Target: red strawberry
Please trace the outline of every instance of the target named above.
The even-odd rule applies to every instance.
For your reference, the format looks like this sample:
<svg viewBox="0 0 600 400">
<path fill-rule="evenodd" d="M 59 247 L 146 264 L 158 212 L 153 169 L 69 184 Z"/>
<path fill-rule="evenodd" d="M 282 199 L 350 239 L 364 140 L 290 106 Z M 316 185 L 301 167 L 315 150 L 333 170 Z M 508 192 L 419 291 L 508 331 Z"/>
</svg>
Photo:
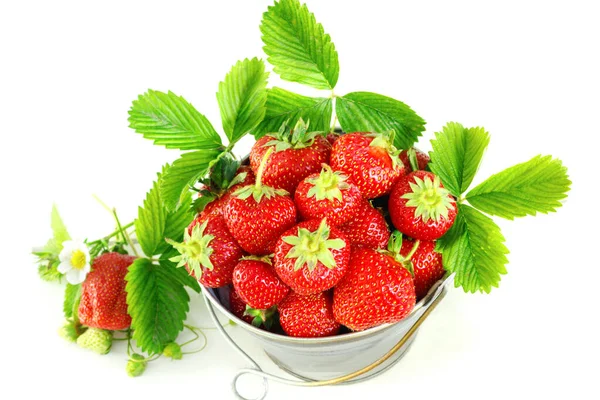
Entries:
<svg viewBox="0 0 600 400">
<path fill-rule="evenodd" d="M 427 154 L 416 148 L 412 148 L 414 151 L 417 163 L 417 167 L 416 169 L 412 167 L 411 162 L 409 156 L 409 150 L 404 150 L 400 153 L 399 157 L 405 167 L 405 171 L 409 172 L 415 170 L 425 170 L 430 160 L 430 158 Z"/>
<path fill-rule="evenodd" d="M 255 183 L 255 176 L 252 170 L 249 166 L 240 166 L 238 169 L 236 174 L 232 181 L 228 184 L 225 192 L 212 192 L 205 185 L 201 184 L 199 197 L 206 196 L 214 197 L 214 200 L 205 205 L 203 210 L 200 212 L 199 217 L 203 218 L 209 215 L 222 214 L 225 205 L 231 196 L 232 193 L 241 187 Z"/>
<path fill-rule="evenodd" d="M 445 272 L 442 263 L 442 255 L 434 251 L 435 247 L 435 242 L 431 241 L 414 241 L 404 239 L 400 252 L 410 263 L 412 265 L 413 275 L 416 291 L 416 298 L 419 300 L 424 297 L 433 285 L 444 276 Z"/>
<path fill-rule="evenodd" d="M 309 295 L 301 295 L 292 291 L 279 305 L 280 321 L 281 326 L 286 333 L 290 336 L 307 338 L 312 337 L 322 337 L 331 336 L 337 334 L 340 328 L 340 324 L 336 322 L 333 316 L 331 293 L 325 292 Z"/>
<path fill-rule="evenodd" d="M 303 222 L 282 234 L 277 244 L 274 257 L 276 273 L 288 286 L 299 294 L 307 295 L 324 291 L 334 286 L 343 276 L 346 272 L 350 254 L 350 244 L 342 233 L 335 228 L 331 228 L 325 219 Z"/>
<path fill-rule="evenodd" d="M 229 294 L 229 310 L 237 317 L 252 325 L 253 317 L 249 315 L 244 315 L 246 310 L 247 306 L 236 291 L 234 287 L 231 287 Z"/>
<path fill-rule="evenodd" d="M 224 211 L 225 220 L 230 231 L 233 236 L 244 250 L 255 255 L 264 255 L 273 253 L 276 242 L 282 233 L 293 226 L 296 222 L 296 208 L 292 200 L 284 190 L 262 185 L 262 176 L 273 149 L 271 148 L 265 155 L 258 171 L 255 184 L 243 187 L 235 191 L 225 206 Z"/>
<path fill-rule="evenodd" d="M 108 330 L 120 330 L 130 328 L 131 318 L 127 312 L 126 293 L 125 289 L 126 285 L 125 276 L 128 271 L 128 267 L 134 262 L 135 257 L 112 252 L 103 254 L 94 259 L 92 269 L 81 286 L 81 297 L 78 312 L 79 321 L 87 327 Z"/>
<path fill-rule="evenodd" d="M 214 288 L 220 287 L 231 283 L 233 271 L 238 261 L 243 255 L 243 251 L 234 239 L 228 230 L 222 215 L 218 214 L 202 217 L 197 217 L 185 231 L 183 243 L 177 243 L 169 239 L 166 240 L 182 254 L 170 260 L 179 262 L 178 267 L 185 266 L 190 273 L 204 286 Z"/>
<path fill-rule="evenodd" d="M 273 307 L 266 310 L 253 309 L 246 305 L 232 286 L 229 293 L 229 310 L 237 317 L 248 323 L 253 325 L 256 327 L 269 330 L 275 321 L 276 313 L 276 307 Z"/>
<path fill-rule="evenodd" d="M 435 240 L 442 236 L 452 225 L 456 217 L 457 210 L 455 199 L 444 187 L 439 178 L 430 172 L 422 171 L 414 171 L 400 178 L 389 197 L 389 212 L 393 225 L 401 232 L 413 238 L 421 240 Z"/>
<path fill-rule="evenodd" d="M 382 324 L 400 321 L 409 314 L 414 307 L 416 301 L 415 288 L 412 277 L 409 271 L 391 255 L 367 248 L 355 248 L 352 252 L 349 269 L 346 275 L 334 289 L 333 304 L 333 310 L 336 321 L 355 331 L 364 330 Z"/>
<path fill-rule="evenodd" d="M 339 133 L 335 132 L 329 132 L 326 136 L 327 141 L 332 145 L 333 145 L 336 140 L 341 136 Z"/>
<path fill-rule="evenodd" d="M 364 246 L 372 248 L 386 248 L 390 235 L 390 231 L 384 217 L 377 209 L 372 206 L 368 200 L 363 199 L 360 206 L 355 215 L 351 220 L 337 228 L 347 237 L 353 246 Z"/>
<path fill-rule="evenodd" d="M 275 272 L 269 258 L 259 259 L 245 258 L 240 261 L 235 268 L 233 274 L 233 283 L 235 290 L 244 303 L 255 309 L 267 309 L 279 303 L 289 293 L 289 287 L 284 284 Z"/>
<path fill-rule="evenodd" d="M 393 145 L 393 139 L 389 135 L 372 133 L 350 133 L 341 136 L 332 146 L 330 166 L 336 171 L 341 171 L 348 175 L 353 183 L 357 185 L 364 197 L 371 199 L 389 193 L 393 185 L 404 172 L 404 168 L 398 157 L 399 152 Z"/>
<path fill-rule="evenodd" d="M 298 184 L 306 177 L 321 170 L 321 164 L 329 161 L 331 146 L 327 140 L 318 132 L 306 133 L 308 126 L 300 119 L 292 130 L 285 123 L 275 136 L 264 136 L 255 143 L 250 152 L 250 165 L 256 174 L 262 159 L 269 149 L 275 150 L 266 167 L 262 179 L 265 185 L 278 189 L 283 189 L 293 194 Z"/>
<path fill-rule="evenodd" d="M 345 222 L 354 217 L 363 199 L 359 190 L 355 185 L 349 182 L 347 176 L 339 172 L 333 172 L 328 165 L 324 164 L 321 173 L 311 175 L 303 180 L 297 187 L 294 198 L 297 208 L 303 219 L 307 220 L 327 218 L 328 222 L 333 226 L 337 226 Z"/>
</svg>

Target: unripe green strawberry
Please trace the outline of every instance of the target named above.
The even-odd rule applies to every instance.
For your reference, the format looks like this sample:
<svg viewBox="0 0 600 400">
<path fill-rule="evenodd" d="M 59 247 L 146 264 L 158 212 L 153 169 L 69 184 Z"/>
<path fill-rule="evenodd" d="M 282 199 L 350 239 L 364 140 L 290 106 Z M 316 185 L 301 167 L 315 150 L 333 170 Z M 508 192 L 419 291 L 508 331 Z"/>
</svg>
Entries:
<svg viewBox="0 0 600 400">
<path fill-rule="evenodd" d="M 181 346 L 175 342 L 172 342 L 168 344 L 164 347 L 163 354 L 166 357 L 172 358 L 174 360 L 178 360 L 182 359 L 182 353 Z"/>
<path fill-rule="evenodd" d="M 58 330 L 59 335 L 66 340 L 70 342 L 76 342 L 79 336 L 81 335 L 82 331 L 79 329 L 83 328 L 72 322 L 68 321 Z"/>
<path fill-rule="evenodd" d="M 137 377 L 143 374 L 147 366 L 147 362 L 145 358 L 139 354 L 135 353 L 131 355 L 130 359 L 127 363 L 126 368 L 127 374 L 131 377 Z"/>
<path fill-rule="evenodd" d="M 107 354 L 110 350 L 112 343 L 112 333 L 106 330 L 95 328 L 88 328 L 87 331 L 77 338 L 77 343 L 80 347 L 88 349 L 102 355 Z"/>
</svg>

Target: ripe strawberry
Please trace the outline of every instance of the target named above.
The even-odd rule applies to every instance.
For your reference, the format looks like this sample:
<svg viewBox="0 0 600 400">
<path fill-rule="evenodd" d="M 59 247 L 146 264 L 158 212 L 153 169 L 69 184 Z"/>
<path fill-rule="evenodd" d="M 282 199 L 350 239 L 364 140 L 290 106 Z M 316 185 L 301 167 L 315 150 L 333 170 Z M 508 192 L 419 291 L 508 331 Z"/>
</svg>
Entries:
<svg viewBox="0 0 600 400">
<path fill-rule="evenodd" d="M 452 225 L 456 217 L 457 210 L 455 199 L 443 186 L 439 178 L 430 172 L 422 171 L 414 171 L 405 176 L 401 177 L 393 189 L 389 199 L 389 212 L 393 225 L 401 232 L 415 239 L 424 240 L 435 240 L 442 236 Z"/>
<path fill-rule="evenodd" d="M 339 332 L 340 324 L 336 322 L 333 315 L 331 293 L 329 292 L 324 292 L 308 295 L 301 295 L 292 291 L 279 305 L 280 321 L 281 326 L 286 333 L 290 336 L 307 338 L 312 337 L 323 337 L 335 335 Z"/>
<path fill-rule="evenodd" d="M 249 166 L 240 166 L 231 182 L 227 184 L 225 191 L 213 190 L 209 189 L 206 185 L 202 184 L 200 186 L 199 198 L 206 196 L 213 199 L 209 203 L 205 205 L 199 215 L 202 219 L 208 215 L 221 214 L 225 205 L 231 196 L 232 193 L 241 187 L 255 183 L 255 176 L 252 170 Z"/>
<path fill-rule="evenodd" d="M 409 172 L 415 170 L 425 170 L 430 160 L 430 158 L 427 154 L 416 148 L 412 148 L 414 151 L 415 158 L 417 163 L 417 168 L 416 169 L 412 167 L 409 154 L 410 150 L 405 150 L 401 151 L 399 157 L 405 167 L 405 171 Z"/>
<path fill-rule="evenodd" d="M 250 324 L 252 324 L 253 317 L 249 315 L 244 315 L 246 310 L 247 306 L 236 291 L 234 287 L 231 287 L 229 293 L 229 310 L 237 317 L 241 319 Z"/>
<path fill-rule="evenodd" d="M 184 241 L 180 244 L 167 238 L 167 242 L 180 252 L 180 256 L 175 257 L 170 260 L 178 263 L 177 267 L 186 266 L 187 270 L 204 286 L 214 288 L 220 287 L 231 283 L 233 271 L 238 261 L 243 255 L 243 251 L 228 230 L 222 215 L 218 214 L 196 218 L 184 232 Z"/>
<path fill-rule="evenodd" d="M 294 199 L 299 212 L 304 220 L 328 218 L 327 219 L 331 226 L 337 226 L 353 218 L 357 211 L 363 199 L 359 190 L 355 185 L 348 181 L 348 177 L 340 172 L 333 172 L 328 165 L 323 164 L 323 170 L 318 174 L 313 174 L 304 179 L 298 186 L 295 193 Z"/>
<path fill-rule="evenodd" d="M 334 142 L 341 136 L 340 133 L 334 132 L 328 132 L 326 136 L 327 141 L 333 146 Z"/>
<path fill-rule="evenodd" d="M 404 172 L 404 168 L 398 157 L 399 151 L 393 145 L 393 138 L 386 134 L 370 133 L 350 133 L 341 136 L 332 146 L 330 166 L 336 171 L 341 171 L 348 175 L 353 183 L 357 185 L 364 197 L 371 199 L 389 193 L 393 185 Z"/>
<path fill-rule="evenodd" d="M 235 316 L 256 327 L 263 329 L 270 330 L 274 323 L 276 318 L 276 311 L 277 307 L 272 307 L 268 309 L 253 309 L 244 302 L 236 291 L 234 287 L 231 287 L 229 294 L 229 300 L 230 310 Z"/>
<path fill-rule="evenodd" d="M 274 153 L 267 163 L 262 179 L 264 184 L 277 189 L 284 189 L 292 195 L 298 184 L 306 177 L 321 170 L 321 164 L 329 161 L 331 146 L 327 140 L 318 132 L 307 133 L 308 126 L 301 118 L 292 130 L 285 123 L 275 136 L 265 135 L 255 143 L 250 152 L 250 165 L 257 175 L 258 168 L 266 152 L 270 149 L 274 149 Z"/>
<path fill-rule="evenodd" d="M 382 324 L 400 321 L 410 313 L 416 303 L 415 288 L 411 274 L 405 267 L 390 254 L 367 248 L 355 248 L 352 252 L 349 269 L 346 275 L 334 289 L 333 302 L 333 308 L 335 320 L 355 331 L 364 330 Z"/>
<path fill-rule="evenodd" d="M 232 235 L 243 249 L 253 255 L 265 255 L 273 253 L 275 244 L 282 233 L 296 223 L 296 208 L 292 200 L 284 190 L 262 185 L 262 177 L 273 149 L 271 148 L 264 156 L 257 174 L 255 184 L 243 187 L 235 191 L 225 206 L 224 211 L 225 220 Z"/>
<path fill-rule="evenodd" d="M 128 267 L 134 262 L 135 257 L 112 252 L 100 255 L 94 259 L 91 271 L 81 286 L 81 297 L 78 312 L 78 316 L 81 323 L 91 328 L 106 330 L 120 330 L 129 328 L 132 319 L 127 312 L 126 293 L 125 288 L 126 284 L 125 277 L 128 271 Z"/>
<path fill-rule="evenodd" d="M 414 241 L 405 239 L 402 243 L 400 253 L 412 266 L 417 301 L 424 297 L 432 286 L 445 275 L 445 271 L 442 264 L 442 255 L 434 251 L 435 247 L 435 242 L 431 241 Z"/>
<path fill-rule="evenodd" d="M 390 231 L 384 217 L 377 209 L 372 206 L 368 200 L 363 199 L 355 215 L 346 223 L 337 228 L 347 237 L 352 246 L 364 246 L 372 248 L 386 248 L 390 235 Z"/>
<path fill-rule="evenodd" d="M 241 260 L 234 269 L 233 276 L 233 283 L 235 290 L 244 303 L 255 309 L 267 309 L 277 304 L 286 296 L 289 291 L 289 287 L 284 284 L 275 272 L 269 258 L 255 259 L 249 257 Z"/>
<path fill-rule="evenodd" d="M 350 251 L 350 244 L 342 233 L 335 228 L 331 228 L 325 219 L 303 222 L 282 234 L 277 244 L 274 257 L 276 274 L 293 290 L 299 294 L 307 295 L 324 291 L 334 286 L 345 274 L 348 266 Z"/>
</svg>

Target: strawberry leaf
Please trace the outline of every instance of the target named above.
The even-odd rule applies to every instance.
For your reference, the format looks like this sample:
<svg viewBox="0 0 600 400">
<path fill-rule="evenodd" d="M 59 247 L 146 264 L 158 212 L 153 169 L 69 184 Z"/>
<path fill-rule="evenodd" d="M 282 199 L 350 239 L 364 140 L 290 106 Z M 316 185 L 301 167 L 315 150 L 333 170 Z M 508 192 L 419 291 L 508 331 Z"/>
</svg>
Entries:
<svg viewBox="0 0 600 400">
<path fill-rule="evenodd" d="M 201 178 L 206 174 L 212 163 L 220 154 L 220 150 L 206 150 L 184 153 L 179 159 L 175 160 L 171 166 L 162 176 L 159 183 L 161 197 L 167 209 L 172 210 L 176 209 L 181 206 L 186 194 L 199 178 Z"/>
<path fill-rule="evenodd" d="M 431 159 L 429 166 L 432 172 L 441 178 L 443 184 L 454 196 L 458 197 L 467 190 L 473 179 L 480 164 L 484 152 L 490 140 L 489 134 L 482 127 L 464 128 L 460 123 L 450 122 L 440 131 L 435 134 L 435 139 L 431 141 L 433 150 L 430 155 Z"/>
<path fill-rule="evenodd" d="M 41 253 L 46 253 L 49 255 L 53 255 L 58 256 L 63 248 L 63 242 L 71 239 L 71 238 L 61 217 L 55 204 L 53 206 L 51 213 L 51 225 L 53 236 L 44 247 L 41 251 Z"/>
<path fill-rule="evenodd" d="M 571 184 L 566 169 L 560 160 L 547 156 L 538 155 L 529 161 L 524 163 L 518 164 L 492 176 L 469 192 L 466 197 L 470 204 L 476 208 L 489 214 L 512 220 L 516 217 L 522 217 L 528 215 L 534 215 L 538 212 L 544 213 L 553 212 L 562 205 L 561 200 L 566 198 Z"/>
<path fill-rule="evenodd" d="M 142 350 L 150 354 L 160 354 L 168 343 L 174 341 L 183 329 L 183 323 L 189 310 L 189 304 L 190 298 L 185 288 L 185 284 L 181 272 L 170 263 L 162 261 L 159 266 L 144 258 L 138 258 L 130 267 L 125 279 L 127 283 L 126 287 L 127 295 L 128 312 L 132 318 L 133 339 Z"/>
<path fill-rule="evenodd" d="M 484 292 L 489 293 L 493 287 L 498 287 L 502 274 L 506 274 L 506 269 L 508 249 L 504 245 L 505 240 L 499 228 L 491 219 L 475 209 L 467 205 L 459 204 L 459 211 L 452 227 L 443 237 L 438 240 L 435 250 L 442 253 L 444 267 L 447 271 L 456 273 L 454 280 L 456 287 L 462 287 L 465 292 Z"/>
<path fill-rule="evenodd" d="M 338 55 L 329 35 L 325 33 L 321 24 L 317 23 L 315 18 L 305 5 L 301 5 L 298 0 L 281 0 L 268 8 L 267 12 L 263 14 L 263 19 L 260 28 L 265 52 L 268 56 L 268 61 L 274 66 L 274 70 L 284 80 L 301 83 L 319 89 L 331 90 L 335 87 L 339 74 L 339 68 Z"/>
<path fill-rule="evenodd" d="M 302 118 L 306 121 L 310 121 L 310 131 L 329 131 L 330 127 L 332 112 L 332 102 L 331 98 L 314 98 L 304 96 L 275 87 L 267 90 L 266 114 L 264 119 L 251 133 L 258 139 L 266 134 L 277 132 L 283 124 L 287 122 L 289 126 L 295 126 L 298 121 Z"/>
<path fill-rule="evenodd" d="M 135 221 L 136 235 L 141 248 L 148 257 L 161 254 L 170 249 L 171 247 L 165 240 L 166 237 L 177 241 L 182 238 L 184 230 L 193 220 L 194 215 L 190 208 L 192 200 L 189 191 L 185 192 L 182 197 L 182 207 L 176 210 L 169 211 L 164 207 L 159 190 L 159 184 L 162 174 L 158 174 L 158 178 L 153 184 L 152 188 L 147 194 L 143 207 L 138 207 L 138 217 Z M 168 166 L 164 166 L 163 173 L 168 170 Z"/>
<path fill-rule="evenodd" d="M 220 107 L 223 127 L 231 145 L 235 143 L 242 137 L 257 126 L 265 116 L 266 88 L 268 74 L 265 70 L 264 62 L 255 58 L 251 60 L 238 61 L 226 76 L 224 81 L 219 84 L 219 90 L 217 94 L 217 99 Z"/>
<path fill-rule="evenodd" d="M 413 145 L 424 130 L 425 121 L 414 112 L 409 106 L 395 99 L 374 93 L 366 92 L 354 92 L 338 98 L 336 102 L 336 113 L 343 130 L 347 132 L 372 132 L 383 133 L 391 130 L 395 131 L 393 145 L 399 149 L 408 149 Z"/>
<path fill-rule="evenodd" d="M 222 148 L 221 140 L 218 134 L 208 120 L 183 98 L 171 92 L 166 93 L 150 90 L 146 93 L 139 96 L 137 100 L 133 101 L 129 114 L 130 127 L 148 139 L 153 140 L 155 144 L 164 146 L 169 149 L 192 150 L 213 150 Z"/>
<path fill-rule="evenodd" d="M 63 306 L 63 310 L 65 318 L 69 319 L 74 317 L 78 321 L 78 314 L 79 300 L 81 296 L 81 284 L 74 285 L 67 283 L 66 285 Z"/>
</svg>

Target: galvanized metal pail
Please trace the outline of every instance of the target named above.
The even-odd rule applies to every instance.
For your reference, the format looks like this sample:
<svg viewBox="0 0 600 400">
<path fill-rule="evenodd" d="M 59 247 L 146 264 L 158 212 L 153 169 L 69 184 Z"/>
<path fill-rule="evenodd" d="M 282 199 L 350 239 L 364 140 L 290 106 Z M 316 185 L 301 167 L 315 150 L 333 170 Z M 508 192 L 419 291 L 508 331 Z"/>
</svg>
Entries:
<svg viewBox="0 0 600 400">
<path fill-rule="evenodd" d="M 243 330 L 257 339 L 270 359 L 283 370 L 302 380 L 294 381 L 264 373 L 255 361 L 251 358 L 232 340 L 218 322 L 216 326 L 225 337 L 255 368 L 241 370 L 234 380 L 234 391 L 239 399 L 246 399 L 239 394 L 235 385 L 237 378 L 246 373 L 250 373 L 281 382 L 299 386 L 321 386 L 331 384 L 350 383 L 368 379 L 387 370 L 402 358 L 414 340 L 416 331 L 445 295 L 448 283 L 452 281 L 453 276 L 449 275 L 437 282 L 425 297 L 418 302 L 410 314 L 402 321 L 392 324 L 386 324 L 363 331 L 322 338 L 295 338 L 265 331 L 255 327 L 239 319 L 229 311 L 229 288 L 210 289 L 206 287 L 203 291 L 207 306 L 212 317 L 217 322 L 214 308 L 239 325 Z M 266 395 L 266 380 L 265 389 L 261 399 Z"/>
</svg>

